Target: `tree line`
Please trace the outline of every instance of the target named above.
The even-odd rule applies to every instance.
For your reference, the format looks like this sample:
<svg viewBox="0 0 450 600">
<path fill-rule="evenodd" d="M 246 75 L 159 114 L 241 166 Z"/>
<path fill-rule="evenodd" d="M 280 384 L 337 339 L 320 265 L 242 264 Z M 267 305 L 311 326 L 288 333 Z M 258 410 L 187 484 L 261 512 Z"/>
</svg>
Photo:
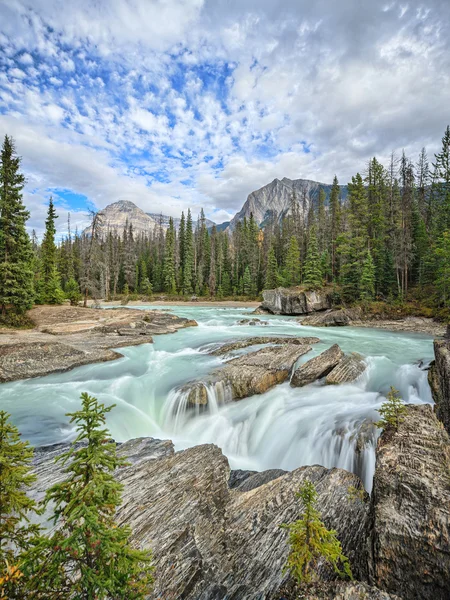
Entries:
<svg viewBox="0 0 450 600">
<path fill-rule="evenodd" d="M 34 233 L 29 237 L 25 227 L 29 214 L 21 199 L 25 180 L 12 138 L 6 136 L 2 148 L 0 174 L 0 303 L 3 316 L 10 309 L 15 313 L 21 314 L 34 303 L 60 303 L 67 297 L 75 304 L 83 297 L 111 299 L 118 296 L 164 294 L 171 295 L 221 297 L 238 296 L 256 297 L 265 288 L 302 285 L 313 289 L 329 284 L 344 302 L 415 297 L 431 299 L 435 306 L 450 307 L 450 126 L 443 135 L 441 149 L 430 163 L 424 148 L 415 162 L 403 152 L 399 158 L 393 153 L 388 165 L 383 165 L 375 158 L 370 160 L 363 171 L 352 177 L 345 200 L 336 176 L 328 198 L 323 188 L 306 203 L 292 194 L 290 213 L 280 220 L 274 215 L 261 230 L 252 215 L 237 223 L 232 232 L 207 227 L 203 209 L 195 223 L 189 210 L 182 214 L 178 230 L 171 218 L 167 229 L 160 224 L 150 235 L 136 235 L 128 223 L 122 232 L 102 232 L 97 215 L 93 214 L 91 226 L 84 232 L 71 232 L 69 215 L 68 234 L 56 244 L 55 209 L 50 198 L 44 238 L 40 243 Z"/>
</svg>

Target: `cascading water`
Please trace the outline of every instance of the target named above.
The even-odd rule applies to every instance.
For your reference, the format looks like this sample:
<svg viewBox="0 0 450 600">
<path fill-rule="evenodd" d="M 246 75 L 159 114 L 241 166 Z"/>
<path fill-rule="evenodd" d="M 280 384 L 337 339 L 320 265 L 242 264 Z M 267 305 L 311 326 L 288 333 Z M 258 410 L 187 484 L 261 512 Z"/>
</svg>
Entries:
<svg viewBox="0 0 450 600">
<path fill-rule="evenodd" d="M 296 319 L 284 317 L 262 317 L 270 323 L 263 327 L 237 325 L 240 319 L 249 316 L 249 310 L 187 307 L 175 307 L 174 313 L 198 320 L 199 327 L 182 330 L 173 335 L 155 336 L 153 344 L 123 349 L 124 358 L 114 362 L 81 367 L 70 372 L 36 379 L 0 385 L 0 408 L 9 411 L 25 437 L 36 445 L 65 441 L 74 436 L 65 414 L 78 406 L 80 392 L 87 391 L 107 404 L 115 403 L 116 407 L 110 414 L 108 424 L 114 437 L 120 441 L 141 435 L 173 439 L 178 449 L 201 443 L 214 443 L 221 447 L 233 468 L 261 470 L 269 468 L 293 469 L 301 465 L 316 464 L 347 469 L 360 475 L 367 490 L 371 490 L 375 459 L 374 448 L 377 432 L 371 423 L 379 418 L 377 411 L 391 385 L 399 389 L 405 402 L 432 402 L 425 369 L 433 356 L 432 339 L 427 336 L 361 328 L 314 328 L 301 326 Z M 208 381 L 208 375 L 231 357 L 213 357 L 208 352 L 222 342 L 256 335 L 272 336 L 293 335 L 319 337 L 322 341 L 298 361 L 304 362 L 337 342 L 345 352 L 357 351 L 365 356 L 368 368 L 359 380 L 350 384 L 329 387 L 317 382 L 303 388 L 291 388 L 287 382 L 263 394 L 235 402 L 231 402 L 231 392 L 225 385 L 206 384 L 208 405 L 194 409 L 188 405 L 188 397 L 182 386 L 190 381 Z M 240 353 L 254 350 L 247 348 Z"/>
</svg>

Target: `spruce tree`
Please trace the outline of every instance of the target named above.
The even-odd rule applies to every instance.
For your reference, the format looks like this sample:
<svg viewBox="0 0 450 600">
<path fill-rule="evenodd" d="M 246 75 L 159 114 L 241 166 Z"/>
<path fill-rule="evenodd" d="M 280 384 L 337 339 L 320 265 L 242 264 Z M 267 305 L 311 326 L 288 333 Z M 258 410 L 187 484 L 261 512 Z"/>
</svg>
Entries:
<svg viewBox="0 0 450 600">
<path fill-rule="evenodd" d="M 24 225 L 30 216 L 22 201 L 22 191 L 25 180 L 24 176 L 20 171 L 20 159 L 16 154 L 12 138 L 5 136 L 1 152 L 0 173 L 0 303 L 2 316 L 5 317 L 9 309 L 20 315 L 32 306 L 34 298 L 32 263 L 32 250 L 30 240 Z"/>
<path fill-rule="evenodd" d="M 194 245 L 192 221 L 190 209 L 188 209 L 188 213 L 186 223 L 184 246 L 184 255 L 182 289 L 183 294 L 192 294 L 194 290 L 193 284 L 194 258 Z"/>
<path fill-rule="evenodd" d="M 252 279 L 249 266 L 247 264 L 247 266 L 244 272 L 243 279 L 243 291 L 244 295 L 248 296 L 252 295 L 252 287 L 253 289 Z"/>
<path fill-rule="evenodd" d="M 366 301 L 373 300 L 375 293 L 375 267 L 370 250 L 368 250 L 366 258 L 363 264 L 362 269 L 359 290 L 360 298 Z"/>
<path fill-rule="evenodd" d="M 436 277 L 435 282 L 438 294 L 438 302 L 447 307 L 450 306 L 450 231 L 444 231 L 438 240 L 435 248 L 436 266 Z"/>
<path fill-rule="evenodd" d="M 321 287 L 323 284 L 323 276 L 321 268 L 321 261 L 318 249 L 318 245 L 315 227 L 313 226 L 311 229 L 307 249 L 306 258 L 303 271 L 304 276 L 303 283 L 307 286 L 312 289 Z"/>
<path fill-rule="evenodd" d="M 116 452 L 116 445 L 105 426 L 106 416 L 114 406 L 107 407 L 86 393 L 82 393 L 82 409 L 68 415 L 76 425 L 78 435 L 70 450 L 56 459 L 64 466 L 65 479 L 46 491 L 45 506 L 53 506 L 55 529 L 48 539 L 42 539 L 29 556 L 25 573 L 30 579 L 32 597 L 41 600 L 109 600 L 117 599 L 140 600 L 148 597 L 152 582 L 151 553 L 134 549 L 129 542 L 131 532 L 128 527 L 118 526 L 116 520 L 116 510 L 120 506 L 123 487 L 114 477 L 114 472 L 127 464 Z"/>
<path fill-rule="evenodd" d="M 341 545 L 337 537 L 337 532 L 333 530 L 328 530 L 322 521 L 320 513 L 316 508 L 317 494 L 314 484 L 308 480 L 301 486 L 297 496 L 301 499 L 304 509 L 300 519 L 290 524 L 285 524 L 281 526 L 289 531 L 290 550 L 285 568 L 299 584 L 307 584 L 318 578 L 317 570 L 318 564 L 324 562 L 331 565 L 335 573 L 342 577 L 353 578 L 349 562 L 343 553 Z"/>
<path fill-rule="evenodd" d="M 404 419 L 404 415 L 406 412 L 406 408 L 401 398 L 398 390 L 391 386 L 386 400 L 378 411 L 381 417 L 380 421 L 375 424 L 382 429 L 391 428 L 397 430 L 400 424 Z"/>
<path fill-rule="evenodd" d="M 275 251 L 273 247 L 271 247 L 269 252 L 266 271 L 265 285 L 265 289 L 273 289 L 277 287 L 279 282 L 278 265 L 277 260 L 275 255 Z"/>
<path fill-rule="evenodd" d="M 55 236 L 56 232 L 55 221 L 57 217 L 54 207 L 52 197 L 49 202 L 47 217 L 45 224 L 46 228 L 41 248 L 41 267 L 42 289 L 42 302 L 50 304 L 61 304 L 64 299 L 64 294 L 61 288 L 60 277 L 57 268 L 56 260 L 57 256 L 57 250 L 55 242 Z"/>
<path fill-rule="evenodd" d="M 338 271 L 337 248 L 337 239 L 340 233 L 341 227 L 341 217 L 340 194 L 340 189 L 337 177 L 335 174 L 330 195 L 330 199 L 331 237 L 331 264 L 332 280 L 336 281 L 339 273 Z"/>
<path fill-rule="evenodd" d="M 300 281 L 301 271 L 300 256 L 300 252 L 297 239 L 293 234 L 290 239 L 285 263 L 286 283 L 289 286 L 295 286 L 299 285 Z"/>
<path fill-rule="evenodd" d="M 0 598 L 12 599 L 25 597 L 24 587 L 26 582 L 22 572 L 24 555 L 34 542 L 39 532 L 39 527 L 30 523 L 30 519 L 38 512 L 36 504 L 27 494 L 27 489 L 36 481 L 36 476 L 31 473 L 31 464 L 34 452 L 27 442 L 22 442 L 18 430 L 10 421 L 10 415 L 0 410 Z"/>
<path fill-rule="evenodd" d="M 169 220 L 169 227 L 166 233 L 166 241 L 164 255 L 163 277 L 164 281 L 164 291 L 170 294 L 176 294 L 175 264 L 175 234 L 173 220 L 171 217 Z"/>
</svg>

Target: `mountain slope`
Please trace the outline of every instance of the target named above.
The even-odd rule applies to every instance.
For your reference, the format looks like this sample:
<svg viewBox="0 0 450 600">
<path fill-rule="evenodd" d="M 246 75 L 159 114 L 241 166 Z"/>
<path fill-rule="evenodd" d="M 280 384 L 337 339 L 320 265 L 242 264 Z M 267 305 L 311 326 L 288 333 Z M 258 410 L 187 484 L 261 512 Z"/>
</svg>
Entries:
<svg viewBox="0 0 450 600">
<path fill-rule="evenodd" d="M 134 235 L 144 234 L 149 236 L 158 226 L 157 222 L 131 201 L 121 200 L 107 206 L 97 213 L 97 223 L 99 235 L 104 238 L 108 232 L 122 234 L 126 224 L 131 225 L 133 230 Z M 90 234 L 90 228 L 86 228 L 85 233 Z"/>
<path fill-rule="evenodd" d="M 275 179 L 270 183 L 257 190 L 250 193 L 242 208 L 230 222 L 230 229 L 234 229 L 237 223 L 245 218 L 249 219 L 252 213 L 258 225 L 263 226 L 269 220 L 273 218 L 278 221 L 291 212 L 292 199 L 294 192 L 299 204 L 301 212 L 306 215 L 312 202 L 317 201 L 320 188 L 324 190 L 328 199 L 332 186 L 329 184 L 323 184 L 315 181 L 302 179 L 292 180 L 286 178 L 281 179 L 283 180 Z M 346 186 L 340 186 L 342 198 L 346 198 L 347 190 Z"/>
</svg>

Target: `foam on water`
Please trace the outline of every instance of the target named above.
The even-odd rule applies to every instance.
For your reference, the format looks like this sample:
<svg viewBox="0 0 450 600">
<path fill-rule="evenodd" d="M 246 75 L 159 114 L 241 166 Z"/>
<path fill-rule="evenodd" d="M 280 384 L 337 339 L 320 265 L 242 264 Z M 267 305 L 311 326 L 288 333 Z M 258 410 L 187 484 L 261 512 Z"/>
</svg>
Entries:
<svg viewBox="0 0 450 600">
<path fill-rule="evenodd" d="M 405 401 L 415 403 L 432 402 L 425 369 L 433 355 L 432 339 L 428 336 L 362 328 L 316 328 L 303 326 L 294 318 L 263 315 L 261 319 L 270 323 L 266 326 L 238 325 L 240 319 L 249 317 L 250 310 L 195 307 L 173 307 L 173 313 L 197 320 L 199 326 L 182 330 L 173 335 L 155 336 L 154 343 L 122 349 L 123 358 L 113 362 L 84 366 L 71 371 L 42 378 L 0 385 L 0 408 L 9 411 L 25 437 L 35 445 L 65 441 L 74 436 L 65 414 L 78 408 L 80 392 L 87 391 L 107 404 L 115 403 L 116 407 L 109 415 L 108 424 L 114 437 L 120 441 L 141 436 L 173 439 L 178 449 L 202 443 L 214 443 L 221 447 L 233 468 L 252 469 L 282 468 L 289 470 L 308 464 L 342 467 L 360 475 L 367 489 L 371 490 L 375 461 L 374 448 L 378 432 L 370 423 L 378 419 L 377 411 L 391 385 L 399 389 Z M 355 383 L 325 387 L 321 381 L 301 388 L 291 388 L 287 382 L 259 396 L 232 403 L 230 390 L 224 385 L 207 385 L 208 407 L 188 408 L 186 392 L 179 391 L 186 382 L 204 379 L 230 357 L 214 357 L 207 353 L 222 343 L 252 336 L 279 336 L 283 335 L 316 336 L 322 341 L 298 362 L 304 362 L 337 342 L 345 352 L 355 351 L 365 355 L 368 369 Z M 238 354 L 254 350 L 249 347 Z"/>
</svg>

